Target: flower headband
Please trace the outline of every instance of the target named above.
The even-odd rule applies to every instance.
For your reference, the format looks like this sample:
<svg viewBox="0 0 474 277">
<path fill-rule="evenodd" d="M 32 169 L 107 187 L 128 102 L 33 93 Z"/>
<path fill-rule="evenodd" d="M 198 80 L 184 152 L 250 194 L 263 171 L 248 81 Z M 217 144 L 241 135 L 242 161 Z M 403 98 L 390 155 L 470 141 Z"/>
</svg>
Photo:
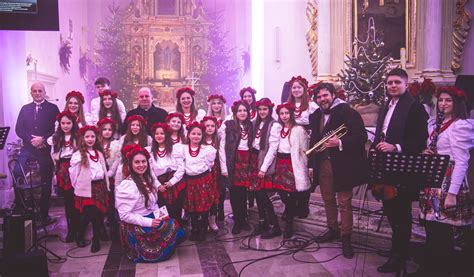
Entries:
<svg viewBox="0 0 474 277">
<path fill-rule="evenodd" d="M 179 99 L 183 93 L 188 93 L 192 96 L 196 95 L 195 94 L 195 92 L 192 88 L 186 87 L 182 88 L 181 88 L 177 90 L 176 97 Z"/>
<path fill-rule="evenodd" d="M 248 105 L 245 101 L 239 100 L 234 102 L 231 108 L 232 112 L 235 114 L 237 111 L 238 106 L 242 105 L 246 107 L 248 111 L 249 107 L 248 109 Z"/>
<path fill-rule="evenodd" d="M 215 94 L 208 96 L 207 100 L 208 104 L 211 100 L 215 99 L 219 99 L 224 103 L 226 103 L 226 100 L 223 95 L 218 94 Z"/>
<path fill-rule="evenodd" d="M 78 91 L 73 91 L 69 92 L 66 96 L 66 101 L 68 101 L 71 97 L 75 97 L 76 98 L 83 104 L 85 103 L 84 97 L 82 93 Z"/>
<path fill-rule="evenodd" d="M 169 122 L 172 118 L 177 117 L 181 120 L 181 123 L 184 123 L 185 121 L 184 115 L 178 112 L 174 112 L 169 114 L 168 114 L 165 119 L 165 122 Z"/>
<path fill-rule="evenodd" d="M 266 106 L 270 108 L 273 108 L 275 106 L 274 103 L 273 103 L 268 99 L 262 99 L 258 101 L 255 104 L 256 107 L 262 106 Z"/>
<path fill-rule="evenodd" d="M 152 125 L 151 130 L 151 131 L 154 135 L 155 131 L 159 128 L 162 128 L 163 129 L 165 133 L 169 133 L 170 131 L 169 125 L 165 123 L 163 123 L 159 122 L 161 123 L 156 123 Z"/>
<path fill-rule="evenodd" d="M 195 121 L 193 122 L 186 127 L 186 128 L 188 132 L 192 130 L 190 129 L 197 128 L 195 127 L 202 129 L 200 130 L 204 130 L 204 126 L 202 124 Z"/>
<path fill-rule="evenodd" d="M 136 121 L 136 120 L 140 122 L 144 125 L 147 125 L 147 120 L 146 122 L 145 118 L 140 115 L 133 115 L 127 118 L 127 124 L 129 124 L 134 121 Z"/>
<path fill-rule="evenodd" d="M 79 134 L 80 136 L 84 136 L 87 131 L 92 131 L 97 135 L 99 131 L 98 130 L 96 126 L 86 125 L 79 129 Z"/>
<path fill-rule="evenodd" d="M 200 124 L 203 125 L 204 125 L 204 122 L 209 120 L 213 121 L 217 126 L 218 122 L 218 119 L 214 116 L 203 116 L 205 117 L 201 120 Z"/>
<path fill-rule="evenodd" d="M 116 125 L 115 126 L 118 124 L 116 122 L 109 118 L 106 117 L 97 122 L 97 126 L 101 127 L 102 126 L 106 124 Z"/>
<path fill-rule="evenodd" d="M 100 91 L 99 94 L 100 97 L 108 96 L 112 96 L 114 98 L 118 98 L 118 96 L 117 92 L 107 89 L 107 90 Z"/>
<path fill-rule="evenodd" d="M 292 77 L 290 81 L 289 82 L 292 86 L 292 84 L 297 81 L 305 87 L 307 88 L 308 86 L 308 81 L 304 78 L 300 76 L 296 76 L 298 77 Z"/>
<path fill-rule="evenodd" d="M 65 116 L 69 118 L 74 122 L 77 122 L 77 118 L 75 114 L 74 114 L 69 111 L 64 111 L 59 113 L 56 115 L 56 119 L 58 122 L 62 119 L 61 118 Z"/>
<path fill-rule="evenodd" d="M 141 148 L 138 144 L 132 143 L 125 145 L 121 150 L 121 154 L 126 157 L 126 154 L 132 150 L 132 149 L 137 148 Z"/>
<path fill-rule="evenodd" d="M 277 113 L 279 113 L 282 108 L 285 108 L 289 110 L 294 112 L 295 110 L 295 106 L 292 104 L 288 102 L 278 105 L 276 109 Z"/>
<path fill-rule="evenodd" d="M 242 99 L 244 93 L 248 91 L 249 92 L 254 95 L 256 94 L 256 90 L 250 87 L 244 87 L 246 88 L 242 88 L 239 93 L 239 94 Z"/>
<path fill-rule="evenodd" d="M 137 145 L 135 146 L 137 147 L 133 147 L 130 151 L 128 151 L 125 155 L 128 160 L 130 160 L 130 158 L 138 154 L 143 154 L 146 158 L 147 160 L 150 159 L 150 154 L 146 149 L 141 147 Z"/>
<path fill-rule="evenodd" d="M 316 83 L 315 83 L 308 87 L 308 94 L 312 97 L 315 91 L 318 87 L 318 86 L 324 82 L 320 81 Z"/>
<path fill-rule="evenodd" d="M 439 87 L 437 92 L 437 96 L 438 98 L 441 93 L 448 93 L 453 95 L 463 101 L 467 101 L 467 96 L 464 91 L 454 86 L 445 86 L 443 87 Z"/>
</svg>

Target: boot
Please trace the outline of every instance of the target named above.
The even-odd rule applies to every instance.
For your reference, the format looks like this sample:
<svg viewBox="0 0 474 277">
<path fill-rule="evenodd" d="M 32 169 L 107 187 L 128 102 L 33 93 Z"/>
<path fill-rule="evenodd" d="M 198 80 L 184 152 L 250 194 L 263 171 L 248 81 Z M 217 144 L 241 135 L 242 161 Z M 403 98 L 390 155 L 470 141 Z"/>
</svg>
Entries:
<svg viewBox="0 0 474 277">
<path fill-rule="evenodd" d="M 293 235 L 293 218 L 289 218 L 288 216 L 286 223 L 285 230 L 283 236 L 284 239 L 290 239 Z"/>
<path fill-rule="evenodd" d="M 330 228 L 325 232 L 325 233 L 317 237 L 315 240 L 318 243 L 322 243 L 331 242 L 335 240 L 340 238 L 340 233 L 338 230 L 334 230 Z"/>
<path fill-rule="evenodd" d="M 208 216 L 206 215 L 201 215 L 200 217 L 199 224 L 200 228 L 198 240 L 199 241 L 201 242 L 206 240 L 207 232 L 209 223 L 208 222 Z"/>
<path fill-rule="evenodd" d="M 347 259 L 352 259 L 354 255 L 354 252 L 351 243 L 351 235 L 349 234 L 345 235 L 343 235 L 341 239 L 342 240 L 342 244 L 343 256 Z"/>
<path fill-rule="evenodd" d="M 191 213 L 191 233 L 189 239 L 191 241 L 198 241 L 199 237 L 199 233 L 198 220 L 197 216 L 195 213 Z"/>
<path fill-rule="evenodd" d="M 76 235 L 76 245 L 81 248 L 85 247 L 86 245 L 85 239 L 84 238 L 86 229 L 89 222 L 89 215 L 85 211 L 81 214 L 80 215 L 79 224 Z"/>
<path fill-rule="evenodd" d="M 72 219 L 67 218 L 67 225 L 68 231 L 65 239 L 66 243 L 70 243 L 74 241 L 76 235 L 75 226 L 73 226 Z"/>
<path fill-rule="evenodd" d="M 224 221 L 225 219 L 224 207 L 223 203 L 219 203 L 218 206 L 217 217 L 217 221 L 220 222 Z"/>
<path fill-rule="evenodd" d="M 216 215 L 212 215 L 210 216 L 209 217 L 209 228 L 214 232 L 218 232 L 219 230 L 219 228 L 216 223 Z"/>
<path fill-rule="evenodd" d="M 259 235 L 263 234 L 267 232 L 269 227 L 268 222 L 264 219 L 260 219 L 258 224 L 255 229 L 254 234 Z"/>
<path fill-rule="evenodd" d="M 101 215 L 99 215 L 99 211 L 96 209 L 95 213 L 92 218 L 93 236 L 90 250 L 93 254 L 99 251 L 101 247 L 100 244 L 100 235 L 101 221 L 103 222 Z"/>
<path fill-rule="evenodd" d="M 100 241 L 99 238 L 93 237 L 92 240 L 91 247 L 90 249 L 91 253 L 95 253 L 99 251 L 100 251 L 101 247 L 100 245 Z"/>
<path fill-rule="evenodd" d="M 278 224 L 274 225 L 269 225 L 269 226 L 266 232 L 262 233 L 263 234 L 259 237 L 262 239 L 269 239 L 280 236 L 282 234 L 280 228 Z"/>
<path fill-rule="evenodd" d="M 110 241 L 110 238 L 107 233 L 105 225 L 102 219 L 101 219 L 99 227 L 99 237 L 101 241 Z"/>
<path fill-rule="evenodd" d="M 378 267 L 377 270 L 378 272 L 383 273 L 390 273 L 394 272 L 399 273 L 404 267 L 404 260 L 398 255 L 395 254 L 391 256 L 390 257 L 383 265 Z"/>
<path fill-rule="evenodd" d="M 234 219 L 234 224 L 232 229 L 232 233 L 233 235 L 237 235 L 241 233 L 242 229 L 241 227 L 241 223 L 235 220 Z"/>
</svg>

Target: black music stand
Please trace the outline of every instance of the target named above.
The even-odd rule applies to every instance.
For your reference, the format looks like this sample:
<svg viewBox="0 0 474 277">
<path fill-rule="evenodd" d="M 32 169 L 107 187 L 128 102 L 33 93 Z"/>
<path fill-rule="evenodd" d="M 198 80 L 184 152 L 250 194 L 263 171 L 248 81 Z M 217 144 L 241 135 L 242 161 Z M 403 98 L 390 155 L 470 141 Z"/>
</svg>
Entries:
<svg viewBox="0 0 474 277">
<path fill-rule="evenodd" d="M 3 150 L 6 143 L 7 138 L 10 128 L 11 127 L 0 127 L 0 150 Z"/>
<path fill-rule="evenodd" d="M 440 188 L 442 184 L 450 158 L 448 155 L 439 155 L 411 154 L 388 152 L 371 151 L 369 154 L 369 168 L 370 172 L 369 179 L 369 184 L 386 184 L 393 185 L 401 189 L 416 190 L 425 187 Z M 418 185 L 419 187 L 415 188 L 405 187 L 411 185 Z"/>
</svg>

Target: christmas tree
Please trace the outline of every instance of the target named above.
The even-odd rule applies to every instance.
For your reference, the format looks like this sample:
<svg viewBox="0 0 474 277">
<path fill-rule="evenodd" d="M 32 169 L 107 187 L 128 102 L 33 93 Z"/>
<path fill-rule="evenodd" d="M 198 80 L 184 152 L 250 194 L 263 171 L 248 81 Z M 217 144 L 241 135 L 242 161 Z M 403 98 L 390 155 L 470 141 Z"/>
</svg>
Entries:
<svg viewBox="0 0 474 277">
<path fill-rule="evenodd" d="M 201 81 L 209 86 L 210 94 L 214 94 L 216 93 L 224 95 L 229 106 L 238 98 L 238 76 L 241 69 L 236 64 L 233 53 L 234 49 L 229 47 L 228 46 L 227 39 L 228 33 L 221 30 L 220 26 L 222 26 L 222 17 L 220 13 L 217 12 L 210 16 L 211 25 L 209 29 L 209 33 L 208 37 L 209 43 L 209 47 L 206 53 L 205 65 L 206 71 L 201 77 Z"/>
<path fill-rule="evenodd" d="M 133 91 L 135 83 L 131 71 L 133 67 L 133 62 L 127 50 L 129 46 L 128 43 L 129 40 L 125 34 L 123 22 L 125 14 L 119 11 L 119 7 L 114 5 L 109 6 L 110 15 L 106 18 L 101 27 L 97 36 L 97 40 L 100 48 L 96 50 L 98 57 L 98 61 L 96 65 L 97 77 L 101 76 L 109 79 L 113 90 L 118 92 L 120 98 L 124 103 L 127 109 L 133 108 Z"/>
<path fill-rule="evenodd" d="M 384 82 L 393 60 L 390 56 L 382 56 L 382 52 L 384 45 L 383 41 L 377 39 L 374 19 L 371 17 L 368 22 L 368 28 L 365 40 L 361 40 L 356 37 L 353 43 L 353 49 L 352 54 L 346 54 L 345 67 L 338 75 L 341 81 L 349 102 L 352 104 L 367 104 L 374 103 L 378 105 L 383 105 L 385 98 L 385 86 Z"/>
</svg>

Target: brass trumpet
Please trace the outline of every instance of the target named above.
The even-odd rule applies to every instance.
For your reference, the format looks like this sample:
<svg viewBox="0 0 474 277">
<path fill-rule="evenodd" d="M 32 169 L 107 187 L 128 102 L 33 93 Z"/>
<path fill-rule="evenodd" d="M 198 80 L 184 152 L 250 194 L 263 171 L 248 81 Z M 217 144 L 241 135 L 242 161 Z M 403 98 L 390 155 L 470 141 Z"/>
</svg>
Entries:
<svg viewBox="0 0 474 277">
<path fill-rule="evenodd" d="M 344 123 L 334 130 L 329 131 L 326 135 L 311 148 L 304 153 L 308 156 L 311 155 L 314 151 L 318 152 L 322 152 L 326 149 L 325 142 L 335 135 L 336 137 L 340 139 L 342 137 L 347 134 L 348 130 Z"/>
</svg>

